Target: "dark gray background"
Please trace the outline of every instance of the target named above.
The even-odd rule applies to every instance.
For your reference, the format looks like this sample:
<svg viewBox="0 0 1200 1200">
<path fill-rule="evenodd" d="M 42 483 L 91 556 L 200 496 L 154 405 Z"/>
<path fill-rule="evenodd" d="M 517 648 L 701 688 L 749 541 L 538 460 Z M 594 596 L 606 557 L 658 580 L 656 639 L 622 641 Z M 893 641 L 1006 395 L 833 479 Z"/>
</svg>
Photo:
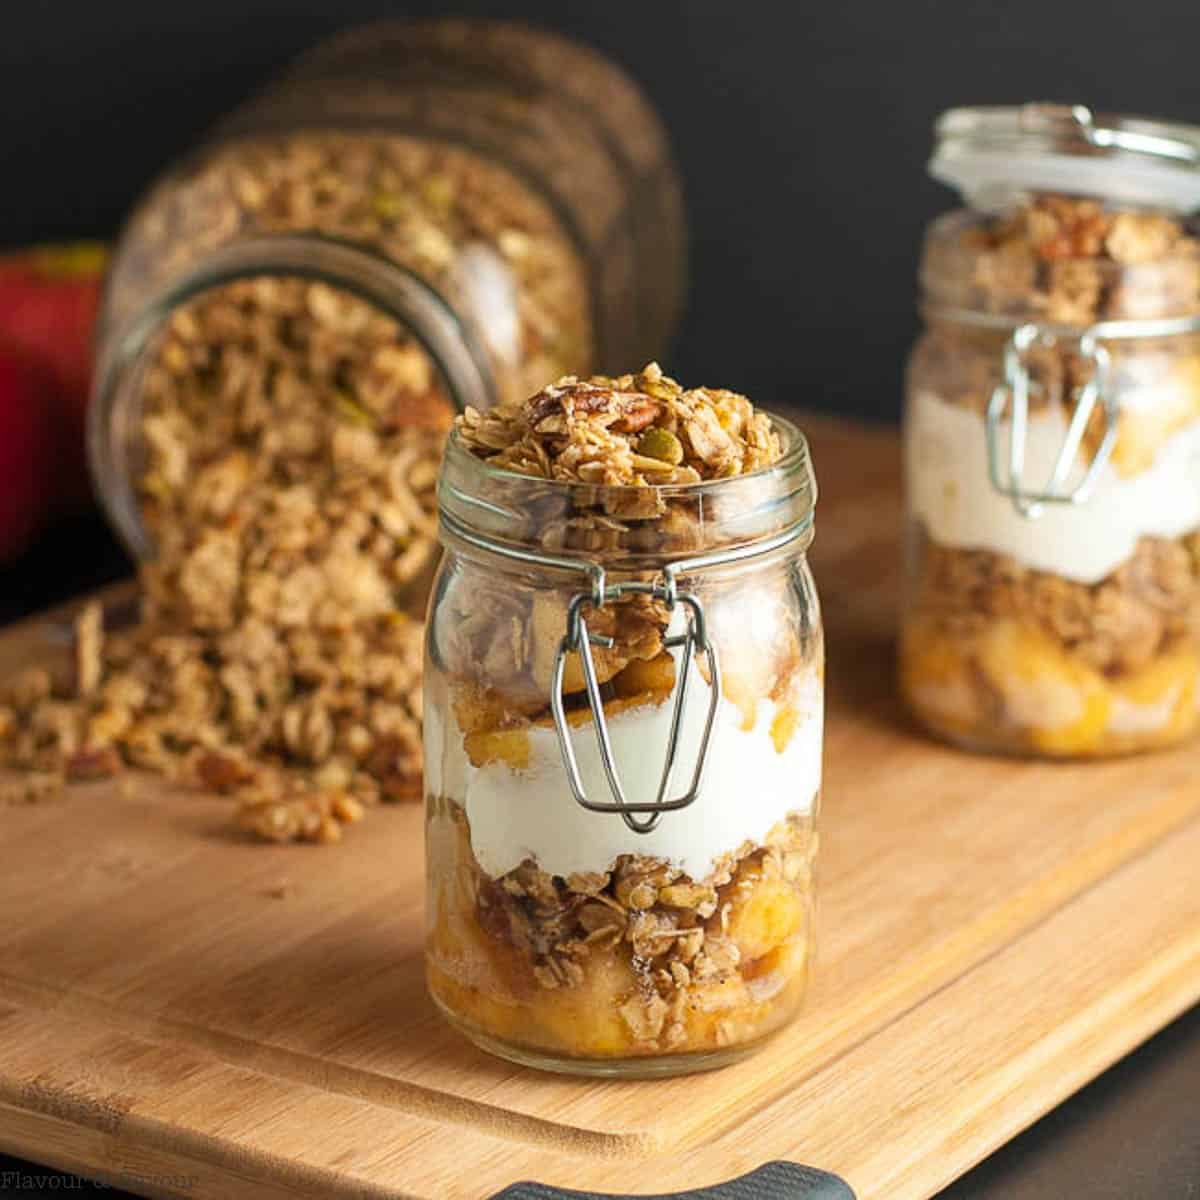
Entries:
<svg viewBox="0 0 1200 1200">
<path fill-rule="evenodd" d="M 947 105 L 1047 99 L 1200 122 L 1200 6 L 1193 0 L 1039 0 L 922 0 L 811 4 L 696 0 L 513 0 L 509 3 L 389 3 L 384 0 L 81 0 L 27 4 L 7 0 L 0 37 L 0 245 L 111 233 L 137 193 L 220 115 L 299 50 L 343 25 L 383 16 L 473 14 L 524 18 L 579 36 L 619 60 L 644 86 L 668 122 L 683 169 L 693 236 L 691 305 L 666 366 L 689 381 L 735 386 L 772 407 L 801 406 L 887 420 L 897 417 L 902 360 L 915 332 L 914 273 L 921 228 L 953 198 L 924 176 L 933 116 Z M 1200 1197 L 1200 1022 L 1194 1013 L 953 1189 L 953 1196 L 1037 1200 L 1070 1197 Z M 3 577 L 0 621 L 128 569 L 98 519 L 80 519 L 51 532 Z"/>
</svg>

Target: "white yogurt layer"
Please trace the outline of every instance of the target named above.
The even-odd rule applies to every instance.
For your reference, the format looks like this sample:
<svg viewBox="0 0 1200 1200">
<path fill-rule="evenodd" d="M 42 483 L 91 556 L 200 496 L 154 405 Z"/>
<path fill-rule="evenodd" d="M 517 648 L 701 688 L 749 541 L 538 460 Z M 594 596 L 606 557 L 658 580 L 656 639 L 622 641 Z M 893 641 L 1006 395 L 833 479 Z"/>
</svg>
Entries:
<svg viewBox="0 0 1200 1200">
<path fill-rule="evenodd" d="M 985 421 L 980 413 L 944 401 L 934 393 L 920 390 L 910 401 L 905 453 L 909 502 L 912 515 L 922 521 L 931 539 L 942 545 L 1010 555 L 1026 566 L 1089 584 L 1101 581 L 1130 557 L 1140 536 L 1180 537 L 1200 526 L 1200 420 L 1183 427 L 1163 444 L 1149 469 L 1125 479 L 1108 463 L 1101 469 L 1089 499 L 1081 505 L 1048 504 L 1036 520 L 1021 517 L 1010 500 L 993 489 L 988 472 Z M 1042 487 L 1049 479 L 1068 424 L 1060 406 L 1030 417 L 1026 447 L 1025 486 Z M 1082 475 L 1083 465 L 1079 464 L 1068 486 Z M 1001 457 L 1006 470 L 1007 444 L 1003 444 Z"/>
<path fill-rule="evenodd" d="M 461 733 L 452 722 L 443 762 L 431 767 L 428 788 L 458 802 L 466 810 L 474 854 L 484 872 L 497 878 L 532 857 L 544 871 L 555 875 L 608 870 L 619 855 L 632 853 L 663 857 L 697 880 L 711 873 L 718 858 L 748 842 L 760 842 L 787 813 L 810 811 L 820 786 L 824 696 L 815 675 L 798 696 L 799 722 L 782 753 L 776 750 L 770 731 L 778 708 L 767 699 L 759 702 L 754 728 L 746 732 L 741 710 L 723 698 L 718 709 L 702 793 L 689 808 L 663 814 L 656 829 L 644 835 L 631 831 L 617 813 L 593 813 L 579 806 L 569 789 L 554 728 L 531 727 L 529 767 L 517 771 L 501 761 L 477 768 L 466 759 Z M 607 721 L 616 762 L 628 801 L 653 801 L 657 794 L 672 711 L 670 701 L 627 710 Z M 693 663 L 671 792 L 679 795 L 689 785 L 712 692 Z M 611 799 L 590 720 L 572 731 L 580 772 L 588 798 Z M 441 745 L 441 714 L 427 713 L 429 748 Z"/>
</svg>

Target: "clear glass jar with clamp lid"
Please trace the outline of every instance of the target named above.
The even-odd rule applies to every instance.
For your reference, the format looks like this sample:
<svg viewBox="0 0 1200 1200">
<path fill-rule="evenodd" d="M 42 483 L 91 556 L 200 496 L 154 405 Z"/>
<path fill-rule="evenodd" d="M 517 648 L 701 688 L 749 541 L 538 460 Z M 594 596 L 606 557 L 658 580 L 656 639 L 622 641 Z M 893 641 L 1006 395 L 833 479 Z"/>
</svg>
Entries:
<svg viewBox="0 0 1200 1200">
<path fill-rule="evenodd" d="M 925 326 L 909 364 L 905 427 L 910 586 L 901 635 L 901 689 L 924 726 L 954 742 L 982 750 L 1061 757 L 1103 756 L 1173 744 L 1195 732 L 1200 714 L 1200 242 L 1192 216 L 1200 206 L 1200 129 L 1127 117 L 1093 115 L 1086 107 L 1037 106 L 952 110 L 939 120 L 931 174 L 962 192 L 969 207 L 936 219 L 927 233 L 920 275 Z"/>
<path fill-rule="evenodd" d="M 715 1067 L 747 1053 L 794 1014 L 805 988 L 812 937 L 812 867 L 822 747 L 823 656 L 818 603 L 804 553 L 811 539 L 815 489 L 805 440 L 790 423 L 758 413 L 733 393 L 683 390 L 650 368 L 619 380 L 565 381 L 518 407 L 461 417 L 447 447 L 439 490 L 444 555 L 430 608 L 425 679 L 429 986 L 440 1008 L 477 1043 L 510 1059 L 543 1068 L 607 1075 L 666 1074 Z M 613 453 L 580 460 L 601 442 Z"/>
</svg>

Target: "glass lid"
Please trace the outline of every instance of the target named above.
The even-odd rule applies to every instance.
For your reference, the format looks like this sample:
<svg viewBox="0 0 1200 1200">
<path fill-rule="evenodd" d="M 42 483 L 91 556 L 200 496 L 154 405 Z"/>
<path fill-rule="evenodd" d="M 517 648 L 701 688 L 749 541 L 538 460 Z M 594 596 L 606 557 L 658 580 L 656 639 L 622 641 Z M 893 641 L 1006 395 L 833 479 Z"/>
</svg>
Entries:
<svg viewBox="0 0 1200 1200">
<path fill-rule="evenodd" d="M 1019 106 L 952 108 L 935 123 L 935 150 L 928 166 L 931 176 L 958 190 L 973 207 L 988 208 L 999 206 L 1015 192 L 1038 191 L 1097 196 L 1113 202 L 1189 213 L 1200 207 L 1200 127 L 1145 118 L 1092 112 L 1086 105 L 1031 103 Z"/>
</svg>

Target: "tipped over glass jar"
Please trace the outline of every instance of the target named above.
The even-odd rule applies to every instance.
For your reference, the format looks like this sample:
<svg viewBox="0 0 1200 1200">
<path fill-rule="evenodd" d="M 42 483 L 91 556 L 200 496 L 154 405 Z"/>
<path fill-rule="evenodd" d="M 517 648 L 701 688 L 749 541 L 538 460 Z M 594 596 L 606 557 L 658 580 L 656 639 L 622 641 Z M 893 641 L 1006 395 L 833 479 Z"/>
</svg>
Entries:
<svg viewBox="0 0 1200 1200">
<path fill-rule="evenodd" d="M 931 174 L 961 191 L 969 207 L 938 218 L 928 230 L 920 272 L 925 328 L 909 363 L 904 437 L 909 528 L 909 589 L 900 645 L 901 688 L 908 705 L 927 729 L 971 749 L 1068 758 L 1098 757 L 1171 745 L 1193 735 L 1200 720 L 1200 245 L 1192 215 L 1200 206 L 1200 129 L 1049 105 L 952 111 L 941 117 Z"/>
<path fill-rule="evenodd" d="M 805 440 L 790 422 L 757 411 L 733 392 L 682 389 L 651 366 L 635 377 L 561 381 L 524 403 L 460 416 L 446 450 L 439 490 L 443 556 L 429 613 L 425 682 L 429 988 L 442 1011 L 478 1045 L 517 1062 L 554 1070 L 621 1076 L 668 1074 L 716 1067 L 748 1053 L 795 1014 L 805 987 L 812 943 L 812 874 L 822 749 L 823 649 L 817 598 L 804 554 L 811 540 L 815 488 Z"/>
<path fill-rule="evenodd" d="M 80 617 L 78 672 L 0 687 L 0 761 L 57 777 L 92 778 L 136 764 L 237 798 L 236 827 L 267 841 L 334 841 L 378 801 L 421 797 L 420 669 L 424 604 L 438 555 L 435 486 L 443 444 L 454 410 L 527 395 L 563 373 L 659 352 L 679 309 L 684 237 L 678 185 L 661 125 L 639 91 L 618 68 L 591 50 L 546 33 L 496 22 L 456 21 L 368 26 L 316 48 L 159 181 L 134 211 L 115 249 L 101 316 L 95 394 L 89 412 L 91 466 L 109 517 L 139 564 L 138 622 L 106 630 L 98 606 Z"/>
<path fill-rule="evenodd" d="M 593 51 L 555 35 L 501 22 L 443 20 L 369 25 L 326 41 L 218 126 L 206 143 L 157 182 L 133 212 L 115 249 L 100 320 L 96 394 L 91 413 L 90 453 L 102 497 L 115 526 L 139 559 L 161 548 L 162 513 L 194 487 L 196 462 L 211 459 L 218 435 L 255 451 L 263 437 L 291 460 L 287 473 L 296 476 L 342 425 L 399 442 L 412 430 L 443 434 L 452 409 L 525 396 L 562 374 L 660 353 L 679 312 L 684 264 L 684 230 L 678 181 L 662 126 L 640 92 L 620 69 Z"/>
</svg>

